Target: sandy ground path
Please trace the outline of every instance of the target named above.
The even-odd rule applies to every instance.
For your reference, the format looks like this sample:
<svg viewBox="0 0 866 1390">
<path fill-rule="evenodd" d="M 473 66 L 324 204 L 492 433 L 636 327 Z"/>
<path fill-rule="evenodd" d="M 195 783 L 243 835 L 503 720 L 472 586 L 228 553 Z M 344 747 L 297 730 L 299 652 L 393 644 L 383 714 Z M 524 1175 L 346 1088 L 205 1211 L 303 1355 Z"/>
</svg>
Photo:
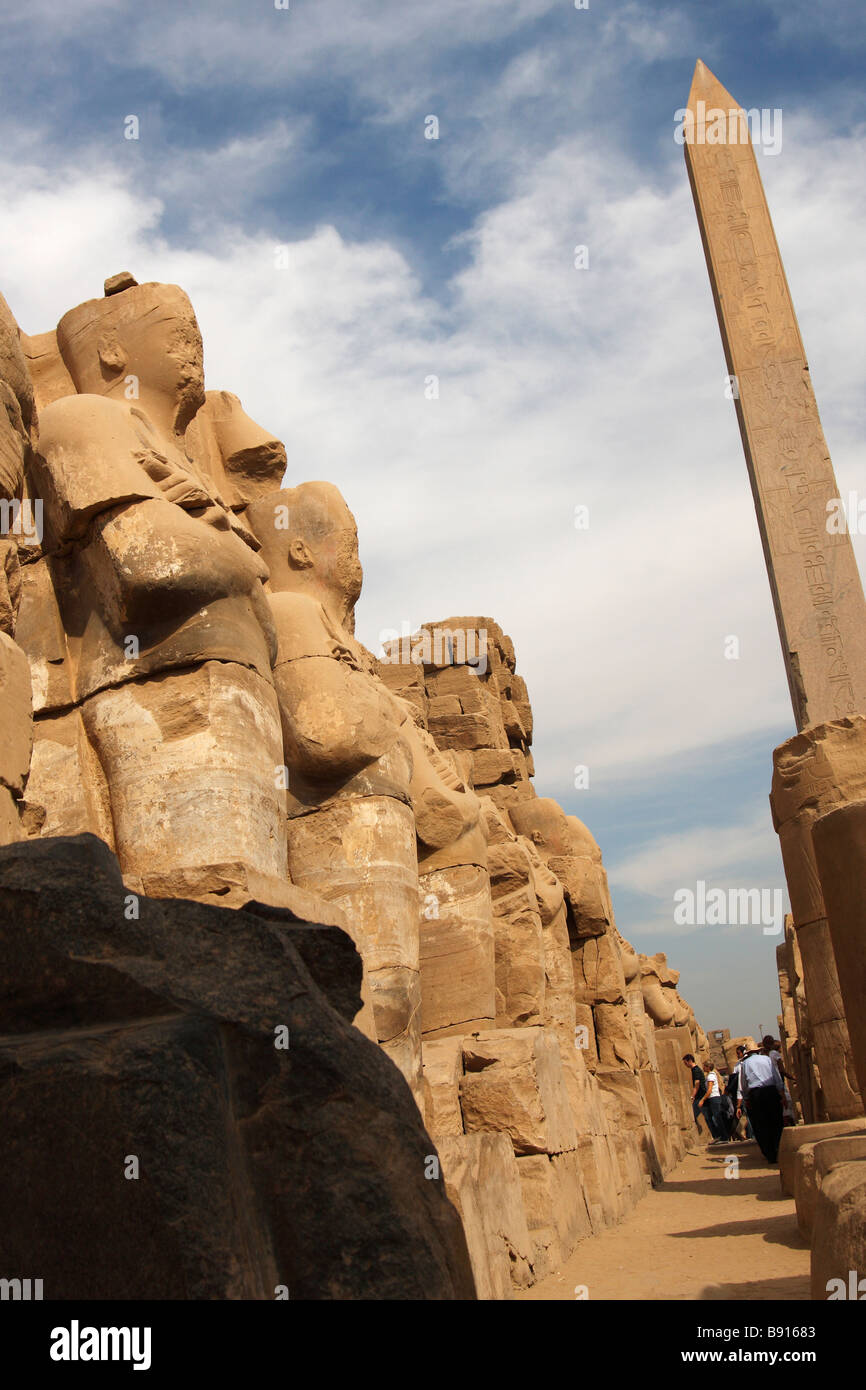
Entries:
<svg viewBox="0 0 866 1390">
<path fill-rule="evenodd" d="M 754 1142 L 707 1149 L 688 1155 L 659 1188 L 649 1192 L 621 1225 L 583 1241 L 560 1272 L 514 1297 L 527 1300 L 574 1300 L 576 1286 L 586 1286 L 588 1299 L 686 1300 L 713 1299 L 752 1300 L 809 1300 L 809 1248 L 798 1233 L 793 1201 L 781 1195 L 777 1168 L 767 1166 Z M 724 1160 L 738 1158 L 738 1177 L 725 1177 L 733 1167 Z"/>
</svg>

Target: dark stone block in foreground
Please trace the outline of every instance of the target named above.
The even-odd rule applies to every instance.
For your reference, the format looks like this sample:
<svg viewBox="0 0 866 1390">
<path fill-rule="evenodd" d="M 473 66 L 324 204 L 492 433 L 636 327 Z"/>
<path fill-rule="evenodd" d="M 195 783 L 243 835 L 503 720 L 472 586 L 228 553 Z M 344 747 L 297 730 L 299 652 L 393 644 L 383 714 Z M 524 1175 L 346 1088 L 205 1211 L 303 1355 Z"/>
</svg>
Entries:
<svg viewBox="0 0 866 1390">
<path fill-rule="evenodd" d="M 425 1157 L 435 1151 L 403 1077 L 384 1054 L 349 1023 L 360 1004 L 360 960 L 350 939 L 337 929 L 299 922 L 290 912 L 257 906 L 238 911 L 186 901 L 138 899 L 139 920 L 127 920 L 128 901 L 115 858 L 99 839 L 82 836 L 23 842 L 0 849 L 0 1277 L 42 1278 L 45 1299 L 272 1299 L 283 1284 L 292 1299 L 446 1299 L 475 1297 L 462 1227 L 440 1181 L 425 1179 Z M 288 1028 L 289 1049 L 274 1046 L 279 1027 Z"/>
</svg>

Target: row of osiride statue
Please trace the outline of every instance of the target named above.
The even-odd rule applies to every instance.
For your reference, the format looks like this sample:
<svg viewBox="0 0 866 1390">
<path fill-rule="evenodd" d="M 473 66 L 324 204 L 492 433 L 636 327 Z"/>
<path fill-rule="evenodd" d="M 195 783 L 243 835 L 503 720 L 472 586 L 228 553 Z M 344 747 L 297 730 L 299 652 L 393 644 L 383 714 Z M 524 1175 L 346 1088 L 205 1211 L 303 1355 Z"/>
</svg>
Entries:
<svg viewBox="0 0 866 1390">
<path fill-rule="evenodd" d="M 366 971 L 365 1006 L 357 1022 L 387 1050 L 421 1098 L 420 905 L 435 903 L 434 920 L 489 945 L 489 972 L 465 1010 L 474 1025 L 493 1026 L 493 940 L 485 820 L 479 799 L 415 717 L 415 709 L 378 679 L 375 658 L 354 638 L 354 609 L 363 583 L 354 518 L 336 487 L 319 481 L 282 489 L 286 450 L 246 415 L 235 395 L 204 390 L 202 341 L 191 303 L 177 286 L 137 283 L 125 272 L 106 282 L 106 294 L 68 312 L 54 332 L 27 339 L 0 301 L 0 489 L 39 519 L 39 544 L 25 545 L 13 506 L 7 514 L 0 613 L 6 666 L 15 668 L 13 635 L 29 660 L 35 720 L 32 761 L 4 778 L 2 835 L 96 833 L 114 848 L 127 884 L 156 896 L 199 896 L 234 904 L 253 897 L 324 917 L 320 900 L 328 900 L 361 949 Z"/>
</svg>

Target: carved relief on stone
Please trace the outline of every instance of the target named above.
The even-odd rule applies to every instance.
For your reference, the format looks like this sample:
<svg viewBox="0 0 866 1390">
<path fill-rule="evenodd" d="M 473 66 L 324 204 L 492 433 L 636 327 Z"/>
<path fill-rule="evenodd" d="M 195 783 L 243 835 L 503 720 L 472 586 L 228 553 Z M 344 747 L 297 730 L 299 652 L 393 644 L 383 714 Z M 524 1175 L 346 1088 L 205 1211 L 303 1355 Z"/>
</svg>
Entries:
<svg viewBox="0 0 866 1390">
<path fill-rule="evenodd" d="M 2 524 L 0 531 L 0 704 L 4 713 L 0 733 L 0 844 L 11 843 L 21 837 L 19 810 L 29 771 L 32 745 L 32 705 L 29 672 L 26 657 L 14 640 L 20 606 L 22 559 L 26 557 L 28 543 L 39 538 L 28 533 L 35 518 L 24 496 L 24 473 L 31 456 L 37 428 L 34 394 L 15 321 L 4 299 L 0 295 L 0 509 Z"/>
</svg>

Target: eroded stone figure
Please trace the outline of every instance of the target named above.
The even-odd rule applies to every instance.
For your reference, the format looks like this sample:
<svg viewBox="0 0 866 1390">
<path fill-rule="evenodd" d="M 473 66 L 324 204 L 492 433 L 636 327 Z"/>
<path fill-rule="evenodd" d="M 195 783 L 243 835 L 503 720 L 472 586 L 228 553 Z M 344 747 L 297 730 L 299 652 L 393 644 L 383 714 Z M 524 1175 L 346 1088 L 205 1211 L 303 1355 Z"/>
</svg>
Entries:
<svg viewBox="0 0 866 1390">
<path fill-rule="evenodd" d="M 18 809 L 28 775 L 32 743 L 32 713 L 29 671 L 25 655 L 14 641 L 21 590 L 19 540 L 24 532 L 21 509 L 25 466 L 29 460 L 37 427 L 33 390 L 15 321 L 4 299 L 0 295 L 0 507 L 2 511 L 2 530 L 0 534 L 0 703 L 3 713 L 0 735 L 0 844 L 10 843 L 21 837 Z"/>
<path fill-rule="evenodd" d="M 57 744 L 73 752 L 80 772 L 78 799 L 61 829 L 93 829 L 113 845 L 124 873 L 158 895 L 195 890 L 208 878 L 217 893 L 236 875 L 233 864 L 274 883 L 286 880 L 284 795 L 275 772 L 282 762 L 279 716 L 271 674 L 276 640 L 262 582 L 268 576 L 255 541 L 184 447 L 184 432 L 205 402 L 201 338 L 188 297 L 174 285 L 134 285 L 71 310 L 58 324 L 57 346 L 76 393 L 55 399 L 42 413 L 40 452 L 33 464 L 33 485 L 45 502 L 46 548 L 50 553 L 50 578 L 65 636 L 66 704 L 46 739 L 54 754 L 43 758 L 31 799 L 46 804 L 47 831 L 61 828 L 52 822 L 50 776 L 58 764 Z"/>
<path fill-rule="evenodd" d="M 566 815 L 557 802 L 549 798 L 533 798 L 510 807 L 509 814 L 516 829 L 533 843 L 547 866 L 563 884 L 569 909 L 570 943 L 577 1003 L 591 1007 L 600 1060 L 609 1065 L 638 1066 L 639 1048 L 629 1015 L 624 958 L 615 924 L 608 886 L 597 844 L 585 826 L 575 817 Z"/>
<path fill-rule="evenodd" d="M 421 979 L 420 916 L 434 891 L 446 907 L 444 881 L 429 877 L 482 858 L 478 799 L 456 786 L 453 773 L 415 724 L 409 704 L 393 695 L 375 673 L 375 660 L 354 637 L 354 608 L 363 584 L 355 521 L 337 488 L 318 481 L 275 493 L 251 505 L 246 512 L 269 570 L 268 591 L 278 643 L 274 669 L 287 771 L 289 869 L 293 882 L 348 905 L 369 976 L 376 1035 L 420 1096 Z M 425 874 L 419 899 L 419 851 Z M 492 995 L 492 935 L 490 941 Z"/>
</svg>

